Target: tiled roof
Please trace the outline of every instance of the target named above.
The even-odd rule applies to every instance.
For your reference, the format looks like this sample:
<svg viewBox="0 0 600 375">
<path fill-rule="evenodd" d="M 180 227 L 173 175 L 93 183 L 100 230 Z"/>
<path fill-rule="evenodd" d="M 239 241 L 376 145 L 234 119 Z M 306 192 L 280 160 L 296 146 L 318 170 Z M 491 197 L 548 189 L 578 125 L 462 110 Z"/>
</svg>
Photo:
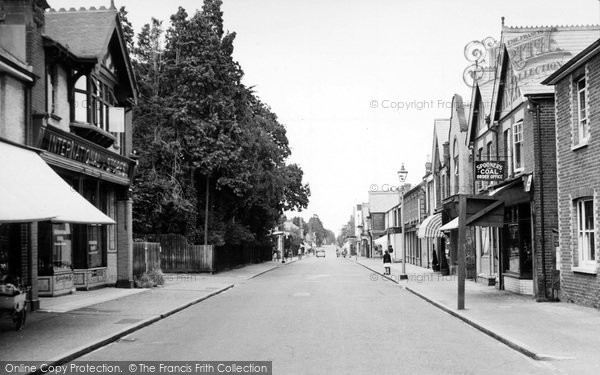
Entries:
<svg viewBox="0 0 600 375">
<path fill-rule="evenodd" d="M 104 7 L 97 9 L 92 7 L 88 9 L 82 7 L 78 10 L 71 8 L 68 11 L 63 8 L 57 11 L 53 9 L 49 10 L 45 15 L 45 35 L 67 47 L 73 54 L 79 57 L 95 57 L 99 59 L 105 54 L 111 37 L 115 31 L 117 19 L 117 13 L 116 9 L 108 9 Z"/>
<path fill-rule="evenodd" d="M 439 156 L 440 161 L 443 160 L 444 155 L 443 144 L 448 141 L 450 125 L 450 119 L 434 119 L 434 128 L 435 136 L 437 140 L 437 144 Z M 432 155 L 432 159 L 436 156 Z"/>
</svg>

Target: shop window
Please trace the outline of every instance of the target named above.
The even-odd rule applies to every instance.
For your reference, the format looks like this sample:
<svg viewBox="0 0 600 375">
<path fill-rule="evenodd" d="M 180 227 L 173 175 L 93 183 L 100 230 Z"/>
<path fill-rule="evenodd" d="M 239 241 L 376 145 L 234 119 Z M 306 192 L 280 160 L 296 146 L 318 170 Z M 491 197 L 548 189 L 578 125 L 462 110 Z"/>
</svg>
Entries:
<svg viewBox="0 0 600 375">
<path fill-rule="evenodd" d="M 525 203 L 505 208 L 505 218 L 503 246 L 503 271 L 515 274 L 523 278 L 530 278 L 532 274 L 532 269 L 531 226 L 531 213 L 529 203 Z"/>
<path fill-rule="evenodd" d="M 40 222 L 38 225 L 38 247 L 39 251 L 38 258 L 38 272 L 40 276 L 52 276 L 56 271 L 70 270 L 72 266 L 72 248 L 71 225 L 66 223 L 55 224 L 48 222 Z"/>
<path fill-rule="evenodd" d="M 576 81 L 577 103 L 577 136 L 576 140 L 578 145 L 582 145 L 587 143 L 589 136 L 588 108 L 588 102 L 586 82 L 586 78 L 584 77 Z"/>
<path fill-rule="evenodd" d="M 21 267 L 21 244 L 21 224 L 10 224 L 6 223 L 0 225 L 0 284 L 7 283 L 17 284 L 17 278 L 22 276 Z"/>
<path fill-rule="evenodd" d="M 579 265 L 584 267 L 587 266 L 594 266 L 596 258 L 595 253 L 595 235 L 594 230 L 595 226 L 594 215 L 594 202 L 592 198 L 579 199 L 576 203 L 577 223 L 577 235 L 579 259 Z"/>
<path fill-rule="evenodd" d="M 523 121 L 521 120 L 513 125 L 513 166 L 515 172 L 522 171 L 524 167 L 523 142 Z"/>
</svg>

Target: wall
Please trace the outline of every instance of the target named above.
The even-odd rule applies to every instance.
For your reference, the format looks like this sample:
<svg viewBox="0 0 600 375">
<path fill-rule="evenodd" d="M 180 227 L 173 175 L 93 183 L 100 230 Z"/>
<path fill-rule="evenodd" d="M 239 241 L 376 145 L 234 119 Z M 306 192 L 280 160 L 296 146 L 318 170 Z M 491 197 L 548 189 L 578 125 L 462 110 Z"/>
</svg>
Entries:
<svg viewBox="0 0 600 375">
<path fill-rule="evenodd" d="M 25 89 L 23 83 L 8 75 L 4 74 L 0 74 L 0 136 L 16 143 L 25 143 L 26 128 L 25 109 Z"/>
<path fill-rule="evenodd" d="M 533 205 L 534 247 L 534 282 L 535 294 L 540 297 L 551 296 L 552 282 L 552 271 L 555 267 L 554 257 L 555 249 L 552 229 L 558 229 L 558 207 L 556 155 L 556 132 L 554 106 L 554 101 L 553 98 L 535 99 L 535 103 L 539 103 L 539 111 L 540 137 L 538 143 L 537 114 L 534 110 L 531 120 L 535 154 L 533 156 Z M 545 266 L 546 276 L 544 281 L 543 268 Z M 545 265 L 543 267 L 542 258 L 544 257 Z M 545 256 L 542 257 L 542 250 Z M 543 292 L 546 287 L 546 294 Z M 542 232 L 542 222 L 544 228 Z M 543 184 L 543 192 L 541 189 Z"/>
<path fill-rule="evenodd" d="M 587 63 L 588 79 L 588 101 L 591 105 L 589 114 L 590 128 L 590 140 L 586 147 L 572 149 L 573 143 L 571 128 L 574 114 L 571 102 L 571 77 L 567 77 L 556 85 L 556 102 L 555 106 L 556 124 L 556 142 L 557 154 L 559 238 L 561 271 L 561 286 L 560 299 L 600 308 L 600 280 L 597 274 L 589 274 L 572 271 L 577 259 L 576 217 L 574 213 L 573 200 L 579 197 L 592 195 L 595 200 L 596 247 L 598 242 L 598 218 L 600 214 L 598 200 L 600 181 L 600 165 L 597 161 L 600 157 L 600 128 L 593 125 L 600 123 L 600 57 L 596 56 Z M 596 249 L 596 260 L 599 253 Z"/>
</svg>

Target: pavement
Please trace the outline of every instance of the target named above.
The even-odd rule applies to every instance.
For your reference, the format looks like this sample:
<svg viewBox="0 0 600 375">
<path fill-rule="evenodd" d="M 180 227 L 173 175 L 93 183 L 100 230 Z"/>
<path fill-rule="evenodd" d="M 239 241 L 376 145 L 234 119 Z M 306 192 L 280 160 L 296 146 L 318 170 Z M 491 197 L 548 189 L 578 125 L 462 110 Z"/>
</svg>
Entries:
<svg viewBox="0 0 600 375">
<path fill-rule="evenodd" d="M 15 332 L 14 325 L 7 315 L 0 316 L 0 360 L 21 361 L 41 361 L 52 364 L 65 363 L 110 343 L 153 323 L 213 296 L 222 293 L 255 277 L 299 260 L 295 258 L 284 263 L 271 261 L 250 265 L 215 274 L 165 274 L 165 286 L 148 289 L 122 289 L 109 287 L 90 291 L 78 291 L 73 294 L 59 297 L 41 298 L 40 310 L 28 313 L 24 329 Z"/>
<path fill-rule="evenodd" d="M 128 289 L 106 288 L 64 296 L 41 299 L 41 310 L 28 314 L 24 329 L 16 332 L 12 323 L 6 316 L 0 316 L 0 360 L 21 361 L 43 361 L 47 363 L 64 363 L 70 361 L 206 299 L 230 289 L 264 273 L 298 261 L 294 259 L 284 264 L 270 261 L 246 266 L 216 274 L 167 274 L 165 286 L 149 289 Z M 600 345 L 600 310 L 562 302 L 536 302 L 532 297 L 514 294 L 468 280 L 465 285 L 465 310 L 457 310 L 457 281 L 455 276 L 443 276 L 430 270 L 406 264 L 408 280 L 400 280 L 401 264 L 393 262 L 391 276 L 382 276 L 383 266 L 381 259 L 350 258 L 370 271 L 370 280 L 394 283 L 460 320 L 532 359 L 551 362 L 565 373 L 600 373 L 600 359 L 597 355 L 597 349 Z"/>
<path fill-rule="evenodd" d="M 455 275 L 445 276 L 428 269 L 406 264 L 406 273 L 409 279 L 401 280 L 401 263 L 392 263 L 390 276 L 384 276 L 382 259 L 370 259 L 358 257 L 352 260 L 372 271 L 371 279 L 389 280 L 475 328 L 535 360 L 549 361 L 567 373 L 600 373 L 600 358 L 597 354 L 597 350 L 600 345 L 600 310 L 564 302 L 538 302 L 531 296 L 520 295 L 504 291 L 469 280 L 465 281 L 465 310 L 457 310 L 457 279 Z"/>
</svg>

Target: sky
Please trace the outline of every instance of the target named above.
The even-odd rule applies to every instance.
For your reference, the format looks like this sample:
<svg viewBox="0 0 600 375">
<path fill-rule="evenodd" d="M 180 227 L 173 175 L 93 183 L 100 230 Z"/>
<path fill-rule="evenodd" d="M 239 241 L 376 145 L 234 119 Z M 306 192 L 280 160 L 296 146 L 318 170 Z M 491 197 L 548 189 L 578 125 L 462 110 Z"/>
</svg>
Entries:
<svg viewBox="0 0 600 375">
<path fill-rule="evenodd" d="M 304 170 L 304 180 L 311 185 L 310 205 L 300 213 L 287 213 L 288 217 L 318 215 L 326 227 L 337 233 L 349 219 L 354 205 L 368 201 L 368 191 L 373 188 L 382 189 L 399 184 L 397 173 L 403 163 L 408 173 L 407 182 L 418 185 L 425 173 L 425 163 L 431 155 L 434 118 L 449 118 L 452 96 L 459 93 L 467 104 L 470 99 L 470 88 L 463 82 L 463 72 L 470 64 L 464 55 L 465 46 L 472 41 L 491 37 L 500 40 L 502 15 L 507 26 L 580 25 L 600 23 L 600 0 L 463 0 L 457 1 L 435 0 L 223 0 L 225 30 L 236 33 L 234 57 L 245 71 L 244 84 L 253 87 L 262 101 L 268 104 L 286 127 L 292 153 L 289 162 L 298 164 Z M 190 14 L 202 7 L 202 1 L 115 0 L 116 7 L 125 6 L 136 33 L 153 17 L 161 19 L 167 28 L 169 17 L 180 5 Z M 52 8 L 110 5 L 110 0 L 47 0 Z"/>
</svg>

